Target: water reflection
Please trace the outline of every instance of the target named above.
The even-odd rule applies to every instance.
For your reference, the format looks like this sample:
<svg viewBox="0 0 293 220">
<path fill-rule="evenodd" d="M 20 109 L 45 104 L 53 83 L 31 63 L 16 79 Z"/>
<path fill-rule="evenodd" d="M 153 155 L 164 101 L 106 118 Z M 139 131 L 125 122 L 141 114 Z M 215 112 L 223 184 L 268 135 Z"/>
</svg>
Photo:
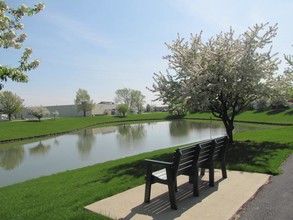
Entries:
<svg viewBox="0 0 293 220">
<path fill-rule="evenodd" d="M 184 136 L 188 135 L 189 131 L 190 122 L 189 124 L 187 121 L 183 120 L 174 120 L 176 121 L 171 121 L 171 122 L 169 126 L 170 135 L 174 137 L 177 137 Z"/>
<path fill-rule="evenodd" d="M 118 132 L 116 136 L 117 139 L 120 145 L 121 146 L 127 148 L 132 148 L 134 143 L 136 143 L 140 140 L 141 140 L 145 137 L 146 131 L 144 127 L 144 124 L 124 124 L 118 126 Z"/>
<path fill-rule="evenodd" d="M 11 170 L 15 168 L 21 164 L 23 162 L 25 153 L 24 147 L 20 145 L 19 145 L 17 146 L 16 146 L 0 148 L 0 167 L 4 168 L 6 170 Z"/>
<path fill-rule="evenodd" d="M 41 141 L 34 147 L 29 149 L 29 151 L 30 155 L 34 155 L 37 156 L 41 155 L 43 156 L 49 152 L 51 146 L 47 144 L 47 145 L 42 143 L 42 141 Z"/>
<path fill-rule="evenodd" d="M 92 147 L 95 142 L 96 139 L 94 134 L 94 130 L 89 128 L 87 129 L 82 130 L 77 133 L 78 137 L 77 145 L 79 153 L 79 155 L 82 159 L 86 159 L 90 155 Z"/>
</svg>

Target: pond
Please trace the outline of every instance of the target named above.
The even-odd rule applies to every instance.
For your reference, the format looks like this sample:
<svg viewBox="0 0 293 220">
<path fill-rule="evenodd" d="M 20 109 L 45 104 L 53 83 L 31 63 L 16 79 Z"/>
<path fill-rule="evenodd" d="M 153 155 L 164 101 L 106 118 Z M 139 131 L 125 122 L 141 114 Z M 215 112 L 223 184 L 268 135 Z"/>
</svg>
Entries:
<svg viewBox="0 0 293 220">
<path fill-rule="evenodd" d="M 217 137 L 225 134 L 225 130 L 222 123 L 215 123 L 181 120 L 173 121 L 153 122 L 134 124 L 123 124 L 115 126 L 100 127 L 96 127 L 84 129 L 75 132 L 53 137 L 6 144 L 0 144 L 0 187 L 9 185 L 30 179 L 51 174 L 83 167 L 94 164 L 117 159 L 142 153 L 207 139 Z M 259 129 L 245 124 L 240 126 L 236 126 L 236 130 Z"/>
</svg>

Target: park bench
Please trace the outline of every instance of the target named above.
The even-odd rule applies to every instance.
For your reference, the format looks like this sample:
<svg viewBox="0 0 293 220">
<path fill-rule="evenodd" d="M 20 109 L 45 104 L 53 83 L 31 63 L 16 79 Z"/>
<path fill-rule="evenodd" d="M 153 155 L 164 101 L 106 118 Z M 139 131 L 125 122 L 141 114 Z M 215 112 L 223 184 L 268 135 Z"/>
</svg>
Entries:
<svg viewBox="0 0 293 220">
<path fill-rule="evenodd" d="M 183 147 L 176 150 L 174 154 L 173 153 L 173 158 L 172 162 L 168 162 L 148 159 L 144 159 L 147 165 L 146 181 L 145 190 L 145 196 L 144 201 L 148 203 L 150 202 L 151 188 L 152 183 L 159 183 L 163 184 L 168 185 L 169 196 L 171 208 L 176 210 L 177 208 L 175 192 L 177 192 L 177 175 L 185 175 L 189 176 L 189 180 L 193 185 L 193 195 L 198 197 L 198 173 L 199 171 L 197 165 L 200 149 L 200 145 L 193 145 L 191 146 Z M 163 168 L 157 171 L 153 172 L 156 166 Z"/>
<path fill-rule="evenodd" d="M 201 143 L 199 143 L 201 150 L 198 161 L 198 166 L 201 170 L 199 175 L 204 176 L 205 172 L 205 168 L 209 170 L 209 184 L 210 186 L 214 186 L 214 164 L 215 162 L 219 162 L 221 167 L 222 175 L 223 178 L 227 178 L 227 174 L 225 160 L 226 151 L 226 147 L 228 143 L 228 138 L 227 136 L 223 136 L 212 140 Z"/>
<path fill-rule="evenodd" d="M 193 195 L 198 197 L 199 193 L 198 187 L 199 189 L 199 168 L 201 168 L 200 173 L 202 177 L 205 173 L 205 169 L 209 169 L 209 185 L 214 187 L 214 162 L 217 161 L 221 163 L 222 177 L 227 179 L 227 174 L 225 162 L 225 158 L 226 146 L 228 142 L 227 136 L 222 137 L 206 141 L 193 145 L 177 149 L 173 155 L 173 159 L 172 162 L 168 162 L 155 160 L 145 159 L 147 166 L 146 180 L 145 191 L 145 196 L 144 201 L 148 203 L 150 202 L 151 188 L 152 183 L 159 183 L 163 184 L 168 185 L 169 196 L 171 208 L 176 210 L 177 208 L 175 192 L 177 192 L 177 176 L 181 175 L 185 175 L 189 176 L 189 182 L 193 184 Z M 154 170 L 155 166 L 163 168 L 157 171 Z"/>
</svg>

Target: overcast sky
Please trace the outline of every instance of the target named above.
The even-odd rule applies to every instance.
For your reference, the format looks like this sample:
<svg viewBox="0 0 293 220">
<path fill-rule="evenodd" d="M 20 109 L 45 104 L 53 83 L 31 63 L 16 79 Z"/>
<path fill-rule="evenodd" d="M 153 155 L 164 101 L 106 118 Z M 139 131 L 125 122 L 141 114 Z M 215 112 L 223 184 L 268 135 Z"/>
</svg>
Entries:
<svg viewBox="0 0 293 220">
<path fill-rule="evenodd" d="M 32 59 L 40 59 L 41 63 L 37 69 L 29 72 L 29 83 L 6 82 L 2 91 L 11 91 L 25 100 L 25 106 L 39 105 L 58 105 L 73 104 L 76 93 L 79 88 L 85 89 L 96 103 L 103 101 L 114 101 L 116 90 L 124 88 L 139 90 L 146 96 L 146 104 L 152 104 L 155 95 L 145 88 L 153 85 L 153 73 L 164 72 L 168 66 L 167 61 L 161 58 L 169 53 L 164 43 L 170 43 L 177 38 L 178 33 L 188 41 L 191 33 L 196 34 L 203 30 L 203 39 L 206 40 L 222 31 L 227 32 L 231 27 L 237 32 L 236 37 L 257 23 L 264 23 L 268 22 L 272 25 L 278 23 L 278 34 L 273 41 L 273 51 L 278 52 L 281 60 L 284 54 L 293 54 L 293 28 L 292 24 L 293 16 L 293 0 L 276 1 L 272 0 L 255 1 L 251 0 L 221 0 L 217 1 L 205 0 L 89 0 L 44 0 L 45 8 L 41 13 L 24 19 L 25 31 L 29 37 L 24 43 L 24 47 L 31 47 L 33 51 Z M 0 48 L 0 65 L 10 65 L 16 67 L 23 50 L 7 49 Z M 7 4 L 15 6 L 21 3 L 31 6 L 40 1 L 34 0 L 7 0 Z M 282 73 L 285 64 L 284 60 L 279 69 Z"/>
</svg>

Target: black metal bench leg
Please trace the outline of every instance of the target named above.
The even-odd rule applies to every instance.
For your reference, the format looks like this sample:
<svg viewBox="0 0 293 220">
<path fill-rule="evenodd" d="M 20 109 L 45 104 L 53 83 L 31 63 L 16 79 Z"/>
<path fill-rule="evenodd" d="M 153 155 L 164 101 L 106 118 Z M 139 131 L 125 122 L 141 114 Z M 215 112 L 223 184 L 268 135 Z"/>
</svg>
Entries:
<svg viewBox="0 0 293 220">
<path fill-rule="evenodd" d="M 203 176 L 205 175 L 205 168 L 201 168 L 201 170 L 200 175 Z"/>
<path fill-rule="evenodd" d="M 198 173 L 198 169 L 196 169 L 195 174 L 197 175 L 192 176 L 193 182 L 193 196 L 199 196 L 199 182 Z"/>
<path fill-rule="evenodd" d="M 221 163 L 222 176 L 223 178 L 227 178 L 227 174 L 226 167 L 224 162 Z"/>
<path fill-rule="evenodd" d="M 146 180 L 145 189 L 145 193 L 144 202 L 145 202 L 149 203 L 150 201 L 151 190 L 152 180 L 152 169 L 149 167 L 147 170 Z"/>
<path fill-rule="evenodd" d="M 209 168 L 209 184 L 210 186 L 214 186 L 214 169 L 213 168 Z"/>
<path fill-rule="evenodd" d="M 168 185 L 169 196 L 171 208 L 175 210 L 177 210 L 176 198 L 175 193 L 175 182 L 169 182 Z"/>
<path fill-rule="evenodd" d="M 145 193 L 144 202 L 145 202 L 149 203 L 150 201 L 151 188 L 151 184 L 150 183 L 146 183 L 145 188 Z"/>
</svg>

